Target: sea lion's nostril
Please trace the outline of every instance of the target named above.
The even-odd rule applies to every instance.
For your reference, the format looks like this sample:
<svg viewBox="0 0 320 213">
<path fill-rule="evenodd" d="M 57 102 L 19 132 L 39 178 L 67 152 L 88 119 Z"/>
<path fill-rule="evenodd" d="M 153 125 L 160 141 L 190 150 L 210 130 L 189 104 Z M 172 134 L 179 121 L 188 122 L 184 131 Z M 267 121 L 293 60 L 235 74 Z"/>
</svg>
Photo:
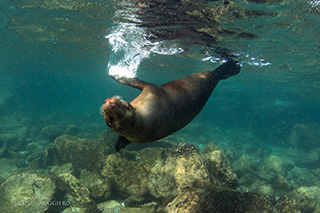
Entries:
<svg viewBox="0 0 320 213">
<path fill-rule="evenodd" d="M 115 105 L 111 102 L 109 102 L 109 105 L 113 108 Z"/>
</svg>

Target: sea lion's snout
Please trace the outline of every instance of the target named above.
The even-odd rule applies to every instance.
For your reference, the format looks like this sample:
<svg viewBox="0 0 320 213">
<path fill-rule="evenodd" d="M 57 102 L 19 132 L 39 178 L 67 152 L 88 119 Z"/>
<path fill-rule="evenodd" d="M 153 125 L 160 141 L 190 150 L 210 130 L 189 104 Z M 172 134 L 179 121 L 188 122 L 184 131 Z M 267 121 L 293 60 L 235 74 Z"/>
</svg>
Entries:
<svg viewBox="0 0 320 213">
<path fill-rule="evenodd" d="M 116 96 L 114 97 L 113 97 L 106 99 L 102 107 L 104 113 L 105 112 L 109 110 L 112 110 L 115 106 L 119 104 L 121 101 L 120 97 Z"/>
<path fill-rule="evenodd" d="M 108 103 L 112 110 L 113 107 L 114 109 L 115 104 L 110 101 Z"/>
<path fill-rule="evenodd" d="M 128 128 L 127 125 L 131 125 L 132 122 L 129 120 L 133 119 L 134 115 L 134 107 L 129 103 L 123 100 L 118 96 L 114 96 L 105 100 L 105 101 L 101 108 L 101 114 L 103 114 L 106 124 L 110 127 L 112 131 L 116 131 L 124 127 L 124 128 Z"/>
</svg>

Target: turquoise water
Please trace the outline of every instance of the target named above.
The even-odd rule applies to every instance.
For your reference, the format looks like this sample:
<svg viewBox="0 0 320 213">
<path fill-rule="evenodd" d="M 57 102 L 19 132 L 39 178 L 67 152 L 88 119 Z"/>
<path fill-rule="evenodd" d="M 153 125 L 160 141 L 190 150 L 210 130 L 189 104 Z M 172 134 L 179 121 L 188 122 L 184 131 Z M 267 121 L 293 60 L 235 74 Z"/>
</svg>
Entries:
<svg viewBox="0 0 320 213">
<path fill-rule="evenodd" d="M 320 143 L 319 139 L 320 123 L 320 1 L 294 0 L 236 1 L 232 2 L 214 1 L 185 2 L 175 1 L 171 3 L 158 1 L 143 3 L 116 1 L 12 1 L 0 0 L 0 68 L 1 72 L 0 87 L 0 132 L 1 136 L 0 147 L 5 145 L 16 152 L 23 152 L 28 143 L 40 141 L 44 148 L 53 144 L 41 138 L 41 130 L 49 124 L 64 128 L 71 123 L 82 129 L 78 136 L 86 138 L 99 137 L 107 128 L 99 110 L 105 99 L 118 94 L 128 101 L 139 95 L 139 91 L 119 84 L 111 79 L 108 74 L 121 75 L 118 65 L 145 81 L 160 84 L 195 73 L 216 68 L 224 59 L 224 52 L 234 56 L 242 65 L 241 74 L 220 82 L 203 110 L 187 127 L 164 140 L 185 142 L 195 144 L 202 148 L 209 142 L 213 142 L 229 153 L 230 161 L 235 162 L 242 154 L 250 156 L 258 162 L 269 156 L 274 155 L 294 161 L 292 168 L 307 168 L 306 176 L 320 166 Z M 318 184 L 313 180 L 304 184 L 310 186 Z M 297 177 L 298 186 L 303 186 L 303 181 L 299 182 Z M 210 10 L 216 3 L 220 6 Z M 296 125 L 302 125 L 297 131 Z"/>
</svg>

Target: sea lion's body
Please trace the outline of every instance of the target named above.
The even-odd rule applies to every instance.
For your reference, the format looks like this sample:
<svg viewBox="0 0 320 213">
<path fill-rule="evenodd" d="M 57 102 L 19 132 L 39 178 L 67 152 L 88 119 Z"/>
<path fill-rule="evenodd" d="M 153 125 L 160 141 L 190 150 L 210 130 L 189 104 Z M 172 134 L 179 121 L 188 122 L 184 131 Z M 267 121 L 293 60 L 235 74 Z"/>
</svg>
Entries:
<svg viewBox="0 0 320 213">
<path fill-rule="evenodd" d="M 158 140 L 167 136 L 181 129 L 194 119 L 204 106 L 216 86 L 220 80 L 239 73 L 240 68 L 234 60 L 222 65 L 215 70 L 211 71 L 202 72 L 169 82 L 160 86 L 144 82 L 136 78 L 125 78 L 115 79 L 120 83 L 125 84 L 141 90 L 140 95 L 135 98 L 130 104 L 122 100 L 118 97 L 113 97 L 106 100 L 102 108 L 107 125 L 116 133 L 120 136 L 116 148 L 118 151 L 131 142 L 138 143 L 146 143 Z"/>
</svg>

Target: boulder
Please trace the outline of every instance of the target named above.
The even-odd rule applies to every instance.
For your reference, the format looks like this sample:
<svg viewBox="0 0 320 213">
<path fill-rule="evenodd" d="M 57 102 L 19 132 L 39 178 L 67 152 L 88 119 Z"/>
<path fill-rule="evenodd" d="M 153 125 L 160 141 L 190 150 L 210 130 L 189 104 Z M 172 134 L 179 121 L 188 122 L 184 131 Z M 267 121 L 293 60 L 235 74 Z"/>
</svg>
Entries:
<svg viewBox="0 0 320 213">
<path fill-rule="evenodd" d="M 13 159 L 3 158 L 1 159 L 0 160 L 0 177 L 4 179 L 6 179 L 13 173 L 19 170 L 19 169 L 15 163 L 15 161 Z"/>
<path fill-rule="evenodd" d="M 71 162 L 76 170 L 85 169 L 93 171 L 94 170 L 100 170 L 102 165 L 103 160 L 111 153 L 111 149 L 107 144 L 100 140 L 94 139 L 90 140 L 82 139 L 72 136 L 68 135 L 62 135 L 55 140 L 56 147 L 59 154 L 64 162 Z"/>
<path fill-rule="evenodd" d="M 58 137 L 63 134 L 64 131 L 63 130 L 60 126 L 58 126 L 51 124 L 52 125 L 48 125 L 42 128 L 41 133 L 42 138 L 46 140 L 48 140 L 52 142 Z"/>
<path fill-rule="evenodd" d="M 102 202 L 104 203 L 99 203 L 97 206 L 100 211 L 102 212 L 100 213 L 119 213 L 122 208 L 123 208 L 125 207 L 118 202 L 114 200 L 109 200 L 111 201 Z"/>
<path fill-rule="evenodd" d="M 250 193 L 244 193 L 233 190 L 229 188 L 223 187 L 217 187 L 213 187 L 201 188 L 197 188 L 189 189 L 180 194 L 172 201 L 168 204 L 166 208 L 166 212 L 170 213 L 181 212 L 188 212 L 193 213 L 199 212 L 203 213 L 220 212 L 277 212 L 277 210 L 273 204 L 264 196 Z"/>
<path fill-rule="evenodd" d="M 112 154 L 107 157 L 104 163 L 103 169 L 101 170 L 101 174 L 106 180 L 108 182 L 112 183 L 114 188 L 114 192 L 123 197 L 127 198 L 133 195 L 141 196 L 147 192 L 147 186 L 148 176 L 151 168 L 150 165 L 142 162 L 128 161 L 127 159 L 119 157 L 118 155 Z"/>
<path fill-rule="evenodd" d="M 259 166 L 257 175 L 262 179 L 268 181 L 266 182 L 271 182 L 275 180 L 276 179 L 278 175 L 287 176 L 287 171 L 293 167 L 294 166 L 294 162 L 290 160 L 283 158 L 278 157 L 280 156 L 275 155 L 271 155 L 263 160 Z"/>
<path fill-rule="evenodd" d="M 80 182 L 77 178 L 72 175 L 68 173 L 64 173 L 59 175 L 57 180 L 60 190 L 67 194 L 64 196 L 67 201 L 67 202 L 71 204 L 68 208 L 63 211 L 64 213 L 69 212 L 74 212 L 75 209 L 79 209 L 79 212 L 99 212 L 95 203 L 90 197 L 90 193 L 89 189 Z"/>
<path fill-rule="evenodd" d="M 291 131 L 288 139 L 290 144 L 293 146 L 298 147 L 304 150 L 311 150 L 311 149 L 319 147 L 320 130 L 320 126 L 316 124 L 311 123 L 309 124 L 295 124 Z"/>
<path fill-rule="evenodd" d="M 106 179 L 103 179 L 99 173 L 92 172 L 87 170 L 81 170 L 80 175 L 80 179 L 81 183 L 85 185 L 90 191 L 93 198 L 102 198 L 104 199 L 109 198 L 112 192 L 112 187 L 111 183 Z"/>
<path fill-rule="evenodd" d="M 47 176 L 43 175 L 26 173 L 11 175 L 5 182 L 1 184 L 0 189 L 0 212 L 22 212 L 26 213 L 43 212 L 47 211 L 50 207 L 55 207 L 55 205 L 51 205 L 54 201 L 54 196 L 56 192 L 56 186 L 54 182 Z"/>
<path fill-rule="evenodd" d="M 300 187 L 297 189 L 287 194 L 288 197 L 296 201 L 298 207 L 300 208 L 302 212 L 313 212 L 320 211 L 320 190 L 319 186 L 312 186 L 310 187 Z"/>
<path fill-rule="evenodd" d="M 183 145 L 183 146 L 180 145 L 176 148 L 175 148 L 172 154 L 164 160 L 156 162 L 151 171 L 148 182 L 148 187 L 149 191 L 154 197 L 159 198 L 173 199 L 176 196 L 182 191 L 188 188 L 199 187 L 206 187 L 211 185 L 224 186 L 234 186 L 236 182 L 236 176 L 232 171 L 228 159 L 221 150 L 216 150 L 212 152 L 204 154 L 200 154 L 195 148 Z"/>
</svg>

